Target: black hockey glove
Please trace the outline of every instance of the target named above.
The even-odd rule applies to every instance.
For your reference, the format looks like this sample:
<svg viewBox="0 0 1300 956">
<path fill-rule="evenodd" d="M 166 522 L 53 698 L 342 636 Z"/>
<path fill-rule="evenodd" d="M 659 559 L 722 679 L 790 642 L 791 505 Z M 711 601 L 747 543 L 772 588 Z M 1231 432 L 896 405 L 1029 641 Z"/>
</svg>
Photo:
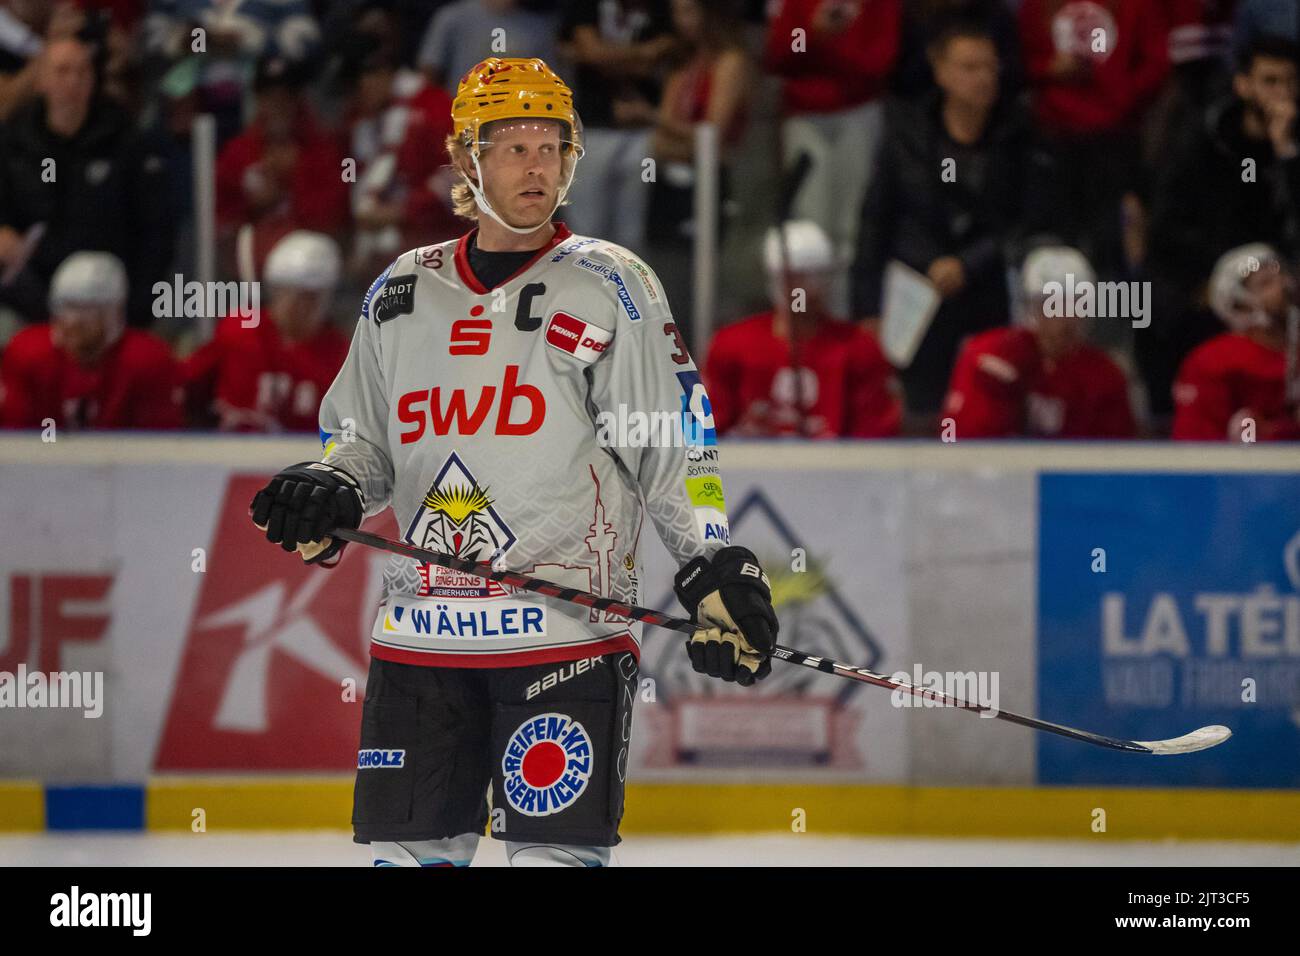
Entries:
<svg viewBox="0 0 1300 956">
<path fill-rule="evenodd" d="M 770 655 L 775 645 L 779 625 L 771 599 L 770 583 L 753 553 L 743 547 L 731 546 L 717 551 L 711 559 L 698 556 L 680 570 L 674 580 L 674 588 L 679 600 L 696 623 L 706 625 L 707 629 L 698 631 L 685 643 L 695 672 L 748 686 L 770 674 Z"/>
<path fill-rule="evenodd" d="M 322 462 L 305 462 L 283 469 L 254 498 L 250 505 L 250 514 L 255 525 L 265 531 L 269 542 L 279 543 L 285 552 L 300 551 L 307 563 L 327 563 L 341 552 L 346 542 L 327 536 L 335 528 L 358 529 L 363 516 L 363 498 L 357 482 L 344 471 Z"/>
</svg>

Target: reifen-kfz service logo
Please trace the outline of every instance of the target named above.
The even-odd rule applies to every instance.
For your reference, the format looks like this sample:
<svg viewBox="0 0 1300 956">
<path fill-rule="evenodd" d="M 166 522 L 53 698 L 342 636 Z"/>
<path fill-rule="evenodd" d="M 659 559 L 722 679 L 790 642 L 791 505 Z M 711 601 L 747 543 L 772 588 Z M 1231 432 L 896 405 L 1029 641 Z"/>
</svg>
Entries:
<svg viewBox="0 0 1300 956">
<path fill-rule="evenodd" d="M 572 805 L 584 791 L 591 776 L 592 754 L 590 738 L 583 725 L 565 714 L 547 713 L 528 720 L 519 726 L 508 741 L 502 761 L 505 794 L 509 803 L 517 813 L 532 817 L 548 816 L 562 811 Z"/>
</svg>

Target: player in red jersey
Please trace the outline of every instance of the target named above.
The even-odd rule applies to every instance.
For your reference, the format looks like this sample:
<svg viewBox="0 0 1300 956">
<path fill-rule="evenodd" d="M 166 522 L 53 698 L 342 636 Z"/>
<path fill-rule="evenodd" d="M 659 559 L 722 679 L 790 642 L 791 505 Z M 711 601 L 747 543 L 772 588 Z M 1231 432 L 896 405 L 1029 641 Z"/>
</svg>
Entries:
<svg viewBox="0 0 1300 956">
<path fill-rule="evenodd" d="M 1209 294 L 1211 307 L 1230 329 L 1195 348 L 1183 362 L 1173 388 L 1175 414 L 1172 435 L 1177 440 L 1300 440 L 1300 416 L 1295 393 L 1288 398 L 1288 347 L 1295 348 L 1294 340 L 1288 342 L 1288 326 L 1293 337 L 1300 315 L 1296 304 L 1295 283 L 1277 251 L 1261 242 L 1233 248 L 1220 258 L 1211 276 Z"/>
<path fill-rule="evenodd" d="M 183 363 L 190 403 L 214 417 L 221 430 L 246 431 L 315 431 L 320 401 L 347 356 L 349 340 L 325 320 L 329 303 L 340 272 L 340 254 L 334 241 L 322 234 L 296 230 L 279 241 L 268 256 L 264 283 L 269 289 L 270 305 L 251 320 L 233 313 L 220 321 L 214 339 L 201 347 Z"/>
<path fill-rule="evenodd" d="M 1085 343 L 1083 318 L 1046 315 L 1047 287 L 1052 283 L 1066 284 L 1066 276 L 1073 274 L 1075 286 L 1096 280 L 1090 263 L 1078 251 L 1068 247 L 1043 247 L 1030 252 L 1021 271 L 1025 300 L 1022 310 L 1024 326 L 994 328 L 971 337 L 963 346 L 950 381 L 941 428 L 954 427 L 957 438 L 992 438 L 1030 435 L 1055 438 L 1133 438 L 1135 426 L 1129 402 L 1127 380 L 1121 369 L 1101 350 Z"/>
<path fill-rule="evenodd" d="M 825 287 L 835 265 L 832 247 L 825 233 L 812 221 L 794 221 L 784 225 L 789 261 L 785 266 L 777 229 L 770 230 L 764 248 L 773 308 L 725 327 L 717 333 L 710 346 L 704 372 L 718 434 L 762 436 L 801 435 L 812 438 L 897 436 L 902 412 L 892 386 L 893 373 L 874 337 L 859 327 L 828 314 Z"/>
<path fill-rule="evenodd" d="M 76 252 L 62 262 L 51 280 L 49 307 L 52 321 L 22 329 L 6 346 L 0 366 L 0 426 L 11 428 L 42 428 L 48 419 L 59 429 L 173 429 L 184 423 L 177 367 L 167 344 L 152 334 L 125 326 L 127 276 L 121 260 L 107 252 Z"/>
</svg>

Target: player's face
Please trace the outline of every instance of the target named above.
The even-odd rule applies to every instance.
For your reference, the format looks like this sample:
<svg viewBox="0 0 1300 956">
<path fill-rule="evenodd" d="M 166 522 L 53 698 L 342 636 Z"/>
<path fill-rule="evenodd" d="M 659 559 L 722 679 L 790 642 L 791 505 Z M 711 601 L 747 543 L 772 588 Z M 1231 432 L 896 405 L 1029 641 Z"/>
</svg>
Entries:
<svg viewBox="0 0 1300 956">
<path fill-rule="evenodd" d="M 481 149 L 479 161 L 484 180 L 483 189 L 493 209 L 510 225 L 523 228 L 542 225 L 554 210 L 562 182 L 563 160 L 561 126 L 557 121 L 512 121 L 494 124 L 485 138 L 491 145 Z"/>
<path fill-rule="evenodd" d="M 1041 348 L 1046 355 L 1053 358 L 1064 355 L 1074 350 L 1082 342 L 1082 320 L 1076 317 L 1058 316 L 1049 317 L 1041 316 L 1036 331 Z"/>
<path fill-rule="evenodd" d="M 316 332 L 322 321 L 327 303 L 326 294 L 314 291 L 284 287 L 272 289 L 271 308 L 272 318 L 282 335 L 291 340 L 301 340 Z"/>
<path fill-rule="evenodd" d="M 957 36 L 949 41 L 934 62 L 935 80 L 948 98 L 977 109 L 990 109 L 996 101 L 999 87 L 998 76 L 999 60 L 996 48 L 992 42 L 983 38 Z"/>
<path fill-rule="evenodd" d="M 1276 261 L 1262 265 L 1260 269 L 1249 277 L 1245 283 L 1247 290 L 1253 297 L 1259 310 L 1277 322 L 1284 318 L 1291 300 L 1291 280 L 1286 271 Z"/>
<path fill-rule="evenodd" d="M 770 285 L 770 293 L 781 301 L 772 303 L 777 306 L 782 305 L 792 314 L 800 314 L 812 317 L 823 316 L 826 312 L 828 276 L 822 272 L 803 272 L 793 271 L 789 273 L 787 282 L 783 282 L 780 273 L 773 276 Z"/>
<path fill-rule="evenodd" d="M 110 306 L 90 305 L 68 305 L 61 307 L 54 319 L 55 329 L 60 347 L 81 364 L 88 364 L 98 359 L 106 347 L 108 328 L 114 317 L 115 308 Z"/>
</svg>

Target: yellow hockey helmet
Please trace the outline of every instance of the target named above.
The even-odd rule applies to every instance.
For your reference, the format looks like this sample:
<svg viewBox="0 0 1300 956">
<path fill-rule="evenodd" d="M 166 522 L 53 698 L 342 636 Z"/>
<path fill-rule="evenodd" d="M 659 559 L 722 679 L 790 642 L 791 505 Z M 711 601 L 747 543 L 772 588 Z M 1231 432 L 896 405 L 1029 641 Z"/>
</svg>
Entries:
<svg viewBox="0 0 1300 956">
<path fill-rule="evenodd" d="M 582 150 L 582 127 L 573 103 L 572 91 L 541 58 L 492 57 L 482 61 L 469 70 L 460 81 L 452 108 L 453 132 L 461 143 L 477 156 L 482 128 L 492 121 L 514 119 L 552 119 L 560 121 L 564 128 L 562 135 L 565 150 L 572 146 L 580 157 Z"/>
</svg>

